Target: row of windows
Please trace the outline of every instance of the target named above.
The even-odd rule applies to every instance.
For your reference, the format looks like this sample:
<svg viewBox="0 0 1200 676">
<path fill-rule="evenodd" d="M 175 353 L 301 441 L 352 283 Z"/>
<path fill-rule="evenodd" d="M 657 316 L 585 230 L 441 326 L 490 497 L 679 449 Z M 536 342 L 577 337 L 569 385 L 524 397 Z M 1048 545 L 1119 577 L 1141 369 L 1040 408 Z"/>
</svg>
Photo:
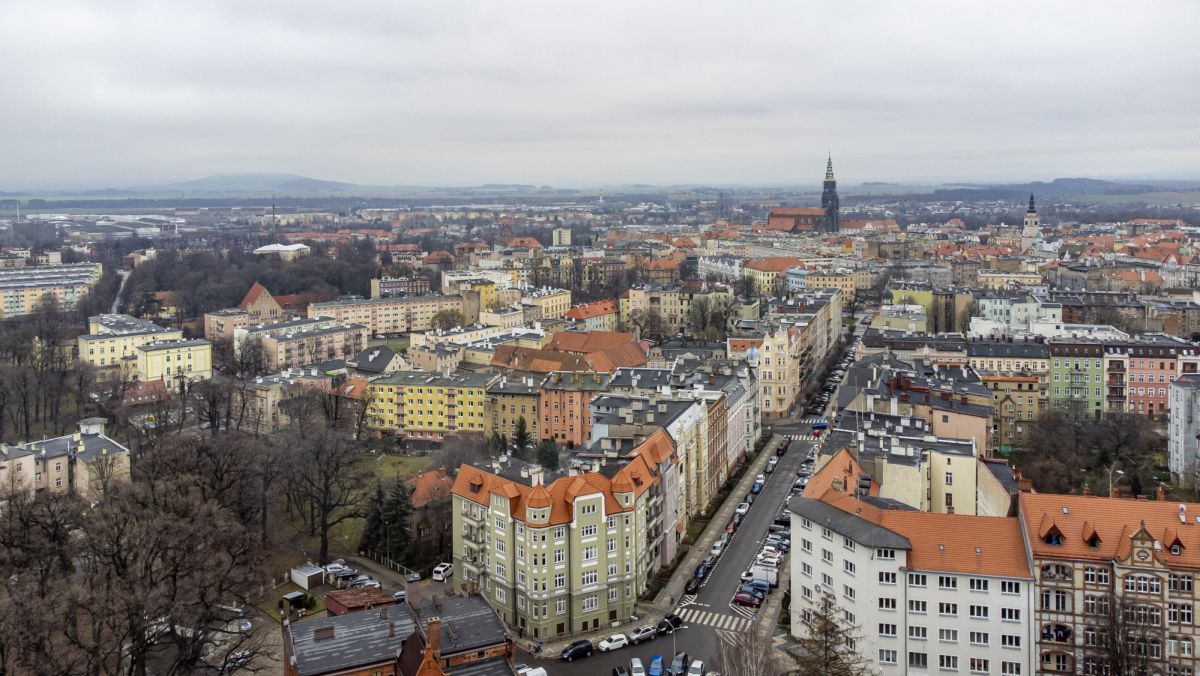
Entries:
<svg viewBox="0 0 1200 676">
<path fill-rule="evenodd" d="M 970 657 L 965 660 L 970 673 L 983 674 L 991 673 L 990 660 L 986 658 Z M 908 666 L 912 668 L 923 669 L 929 668 L 929 660 L 927 652 L 909 651 L 908 656 Z M 938 669 L 945 671 L 957 671 L 960 667 L 960 659 L 958 655 L 938 655 Z M 1021 672 L 1021 666 L 1019 662 L 1002 661 L 1001 666 L 1001 675 L 1006 676 L 1019 676 Z M 897 651 L 893 650 L 881 649 L 879 653 L 879 663 L 887 665 L 893 665 L 897 663 Z"/>
</svg>

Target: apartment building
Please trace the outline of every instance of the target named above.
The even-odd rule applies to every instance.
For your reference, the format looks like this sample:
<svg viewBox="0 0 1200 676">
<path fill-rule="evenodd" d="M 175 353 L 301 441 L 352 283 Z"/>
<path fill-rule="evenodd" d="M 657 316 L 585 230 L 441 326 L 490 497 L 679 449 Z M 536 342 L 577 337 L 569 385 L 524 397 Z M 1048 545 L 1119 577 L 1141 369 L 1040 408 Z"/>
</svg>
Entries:
<svg viewBox="0 0 1200 676">
<path fill-rule="evenodd" d="M 1104 638 L 1111 632 L 1123 632 L 1128 655 L 1144 661 L 1146 674 L 1196 674 L 1196 573 L 1200 566 L 1200 504 L 1137 500 L 1092 496 L 1021 493 L 1020 502 L 1021 520 L 1038 587 L 1034 620 L 1036 647 L 1036 674 L 1112 674 Z M 1113 612 L 1126 624 L 1122 627 L 1114 627 Z"/>
<path fill-rule="evenodd" d="M 371 280 L 370 297 L 374 299 L 402 296 L 416 296 L 428 294 L 430 290 L 429 278 L 421 276 L 414 277 L 384 277 Z"/>
<path fill-rule="evenodd" d="M 1099 418 L 1103 412 L 1105 383 L 1103 362 L 1105 352 L 1104 345 L 1099 341 L 1052 341 L 1049 346 L 1050 359 L 1049 402 L 1051 407 L 1071 407 L 1085 414 Z"/>
<path fill-rule="evenodd" d="M 351 359 L 365 348 L 368 335 L 366 326 L 353 324 L 341 324 L 331 319 L 321 317 L 255 325 L 234 329 L 234 349 L 237 354 L 245 347 L 247 341 L 254 341 L 261 345 L 265 369 L 275 371 L 299 367 L 329 359 Z"/>
<path fill-rule="evenodd" d="M 788 269 L 803 265 L 802 261 L 795 257 L 771 257 L 748 260 L 742 267 L 743 274 L 750 277 L 753 282 L 756 293 L 765 296 L 775 296 L 786 287 L 786 274 Z"/>
<path fill-rule="evenodd" d="M 130 478 L 130 450 L 104 434 L 105 418 L 88 418 L 78 422 L 78 431 L 69 435 L 12 445 L 0 443 L 0 485 L 9 492 L 17 490 L 60 493 L 70 492 L 92 502 L 99 500 L 115 482 L 128 482 Z"/>
<path fill-rule="evenodd" d="M 626 322 L 635 313 L 655 312 L 663 319 L 665 331 L 670 334 L 681 332 L 689 333 L 688 318 L 692 304 L 701 299 L 706 300 L 711 308 L 725 307 L 733 302 L 732 289 L 723 285 L 703 285 L 689 284 L 684 286 L 646 285 L 629 289 L 627 296 L 621 299 L 620 315 Z"/>
<path fill-rule="evenodd" d="M 554 319 L 563 317 L 571 308 L 571 294 L 569 290 L 545 287 L 527 290 L 521 298 L 521 304 L 525 308 L 527 321 L 532 320 Z"/>
<path fill-rule="evenodd" d="M 512 374 L 495 379 L 486 387 L 485 415 L 488 426 L 485 432 L 490 435 L 495 433 L 511 440 L 517 429 L 519 421 L 523 418 L 531 440 L 541 439 L 540 429 L 541 417 L 539 413 L 542 377 Z"/>
<path fill-rule="evenodd" d="M 500 270 L 473 270 L 444 270 L 441 274 L 441 293 L 450 295 L 458 293 L 462 283 L 484 281 L 490 282 L 494 285 L 494 289 L 505 289 L 513 287 L 512 276 L 509 272 Z"/>
<path fill-rule="evenodd" d="M 490 465 L 462 465 L 453 486 L 453 522 L 454 580 L 479 590 L 507 625 L 536 640 L 548 640 L 594 630 L 631 619 L 638 595 L 646 590 L 650 575 L 658 568 L 649 545 L 655 538 L 650 526 L 662 509 L 661 481 L 648 460 L 637 454 L 626 465 L 570 475 L 545 474 L 541 467 L 507 457 Z"/>
<path fill-rule="evenodd" d="M 1192 374 L 1180 375 L 1170 386 L 1170 397 L 1171 405 L 1167 427 L 1168 437 L 1168 463 L 1174 483 L 1193 488 L 1199 484 L 1200 461 L 1200 374 Z"/>
<path fill-rule="evenodd" d="M 396 335 L 416 331 L 427 331 L 434 328 L 433 319 L 441 311 L 463 312 L 463 300 L 461 296 L 428 295 L 391 298 L 365 299 L 360 296 L 344 296 L 336 300 L 309 304 L 307 314 L 309 318 L 326 317 L 343 324 L 359 324 L 367 327 L 370 336 Z"/>
<path fill-rule="evenodd" d="M 585 330 L 608 331 L 617 331 L 620 311 L 617 301 L 609 300 L 603 300 L 575 306 L 565 313 L 564 317 L 582 326 Z"/>
<path fill-rule="evenodd" d="M 994 400 L 991 439 L 993 450 L 998 450 L 1006 454 L 1014 450 L 1026 448 L 1033 423 L 1046 411 L 1048 404 L 1045 387 L 1040 378 L 1034 375 L 1025 375 L 990 373 L 985 371 L 980 374 L 984 386 L 992 391 Z"/>
<path fill-rule="evenodd" d="M 201 339 L 145 343 L 136 347 L 133 359 L 138 377 L 144 381 L 162 380 L 166 382 L 210 380 L 212 376 L 212 343 Z"/>
<path fill-rule="evenodd" d="M 867 659 L 874 674 L 962 673 L 1012 675 L 1033 674 L 1030 657 L 1033 643 L 1033 579 L 1025 554 L 1020 521 L 1016 518 L 927 513 L 891 508 L 869 496 L 859 497 L 831 488 L 819 496 L 791 500 L 791 630 L 794 636 L 804 636 L 814 608 L 826 594 L 834 600 L 840 625 L 851 628 L 858 636 L 852 648 Z"/>
<path fill-rule="evenodd" d="M 448 343 L 439 343 L 430 345 L 410 346 L 408 356 L 413 368 L 433 373 L 441 373 L 456 370 L 464 357 L 464 348 L 460 345 Z"/>
<path fill-rule="evenodd" d="M 510 329 L 525 326 L 525 312 L 520 306 L 507 306 L 505 307 L 496 307 L 489 309 L 485 308 L 480 310 L 479 323 L 491 326 Z"/>
<path fill-rule="evenodd" d="M 844 269 L 832 270 L 821 270 L 809 270 L 805 278 L 805 288 L 810 289 L 837 289 L 842 292 L 844 298 L 851 302 L 855 299 L 858 290 L 870 287 L 870 273 L 867 269 L 855 270 Z"/>
<path fill-rule="evenodd" d="M 35 312 L 46 297 L 52 297 L 61 308 L 72 309 L 99 281 L 103 272 L 102 265 L 95 263 L 6 268 L 0 268 L 0 319 L 26 315 Z"/>
<path fill-rule="evenodd" d="M 457 372 L 448 376 L 418 372 L 397 372 L 370 382 L 367 387 L 366 426 L 378 433 L 390 433 L 404 438 L 438 441 L 460 433 L 483 435 L 488 428 L 485 406 L 486 388 L 493 375 Z"/>
<path fill-rule="evenodd" d="M 211 342 L 228 341 L 233 341 L 236 329 L 248 327 L 257 321 L 250 312 L 237 308 L 230 308 L 207 313 L 204 316 L 204 337 Z"/>
<path fill-rule="evenodd" d="M 551 440 L 561 445 L 571 448 L 583 446 L 590 437 L 590 404 L 593 398 L 607 391 L 608 374 L 595 371 L 555 371 L 548 374 L 540 386 L 538 409 L 541 415 L 539 430 L 540 440 Z"/>
<path fill-rule="evenodd" d="M 977 371 L 1011 375 L 1026 374 L 1038 377 L 1040 384 L 1045 386 L 1049 381 L 1050 352 L 1045 340 L 1024 338 L 1013 340 L 992 340 L 970 339 L 965 344 L 969 366 Z"/>
<path fill-rule="evenodd" d="M 977 283 L 981 288 L 994 290 L 1022 286 L 1036 286 L 1044 283 L 1042 276 L 1035 272 L 1028 272 L 1008 271 L 992 269 L 980 269 L 977 273 Z"/>
<path fill-rule="evenodd" d="M 126 314 L 105 314 L 88 317 L 89 334 L 78 336 L 78 356 L 81 361 L 99 367 L 118 367 L 123 361 L 135 356 L 138 347 L 155 342 L 182 340 L 184 336 L 180 330 L 164 328 L 149 321 L 133 317 Z"/>
</svg>

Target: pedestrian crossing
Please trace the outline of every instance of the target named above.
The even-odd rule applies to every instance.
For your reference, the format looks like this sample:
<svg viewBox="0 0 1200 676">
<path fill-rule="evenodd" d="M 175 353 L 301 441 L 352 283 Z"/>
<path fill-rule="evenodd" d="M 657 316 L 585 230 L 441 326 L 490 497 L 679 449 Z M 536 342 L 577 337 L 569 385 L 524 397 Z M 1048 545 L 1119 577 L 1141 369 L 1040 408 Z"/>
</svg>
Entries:
<svg viewBox="0 0 1200 676">
<path fill-rule="evenodd" d="M 786 434 L 785 437 L 792 441 L 813 441 L 817 438 L 811 434 Z"/>
<path fill-rule="evenodd" d="M 736 632 L 744 631 L 751 623 L 749 616 L 736 616 L 690 608 L 679 609 L 678 615 L 686 622 L 705 625 L 721 630 Z"/>
<path fill-rule="evenodd" d="M 809 417 L 811 418 L 806 418 L 801 421 L 804 424 L 812 424 L 823 423 L 828 422 L 826 418 L 820 417 Z"/>
<path fill-rule="evenodd" d="M 752 607 L 734 605 L 730 604 L 730 609 L 734 612 L 749 620 L 753 620 L 757 618 L 757 609 Z"/>
</svg>

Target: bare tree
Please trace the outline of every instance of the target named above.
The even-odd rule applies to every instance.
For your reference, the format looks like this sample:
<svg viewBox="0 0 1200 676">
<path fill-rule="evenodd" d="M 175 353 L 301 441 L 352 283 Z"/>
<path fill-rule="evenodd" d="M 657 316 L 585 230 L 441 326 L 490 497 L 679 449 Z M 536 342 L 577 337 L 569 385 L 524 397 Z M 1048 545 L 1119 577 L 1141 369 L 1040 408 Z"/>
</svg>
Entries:
<svg viewBox="0 0 1200 676">
<path fill-rule="evenodd" d="M 369 485 L 369 469 L 362 461 L 363 455 L 355 442 L 329 428 L 323 428 L 305 437 L 296 439 L 292 443 L 285 471 L 290 495 L 295 505 L 302 509 L 311 531 L 320 537 L 319 563 L 325 564 L 329 558 L 329 535 L 333 527 L 347 520 L 363 516 L 363 507 Z"/>
<path fill-rule="evenodd" d="M 785 676 L 789 671 L 766 633 L 752 629 L 736 634 L 718 632 L 719 639 L 712 662 L 713 671 L 723 674 L 753 674 L 757 676 Z"/>
<path fill-rule="evenodd" d="M 487 444 L 481 435 L 473 435 L 461 434 L 454 437 L 447 438 L 440 449 L 431 457 L 430 468 L 444 468 L 451 477 L 456 476 L 461 464 L 471 464 L 485 460 L 489 457 L 487 451 Z"/>
<path fill-rule="evenodd" d="M 856 650 L 857 635 L 853 627 L 844 624 L 839 606 L 833 596 L 827 592 L 821 592 L 816 604 L 806 612 L 802 620 L 805 626 L 802 637 L 798 641 L 802 655 L 799 659 L 800 673 L 806 676 L 856 676 L 869 673 L 866 659 Z"/>
</svg>

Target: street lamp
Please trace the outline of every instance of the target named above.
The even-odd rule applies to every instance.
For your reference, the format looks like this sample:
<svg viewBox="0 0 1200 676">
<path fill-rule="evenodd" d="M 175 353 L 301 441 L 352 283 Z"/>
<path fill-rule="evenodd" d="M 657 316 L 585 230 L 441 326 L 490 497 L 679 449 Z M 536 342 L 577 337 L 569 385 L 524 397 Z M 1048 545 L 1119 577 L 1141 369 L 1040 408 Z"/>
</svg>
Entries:
<svg viewBox="0 0 1200 676">
<path fill-rule="evenodd" d="M 671 634 L 672 636 L 672 648 L 671 659 L 673 660 L 677 653 L 676 646 L 676 636 L 677 632 L 686 629 L 691 628 L 687 625 L 681 625 L 674 629 Z"/>
</svg>

